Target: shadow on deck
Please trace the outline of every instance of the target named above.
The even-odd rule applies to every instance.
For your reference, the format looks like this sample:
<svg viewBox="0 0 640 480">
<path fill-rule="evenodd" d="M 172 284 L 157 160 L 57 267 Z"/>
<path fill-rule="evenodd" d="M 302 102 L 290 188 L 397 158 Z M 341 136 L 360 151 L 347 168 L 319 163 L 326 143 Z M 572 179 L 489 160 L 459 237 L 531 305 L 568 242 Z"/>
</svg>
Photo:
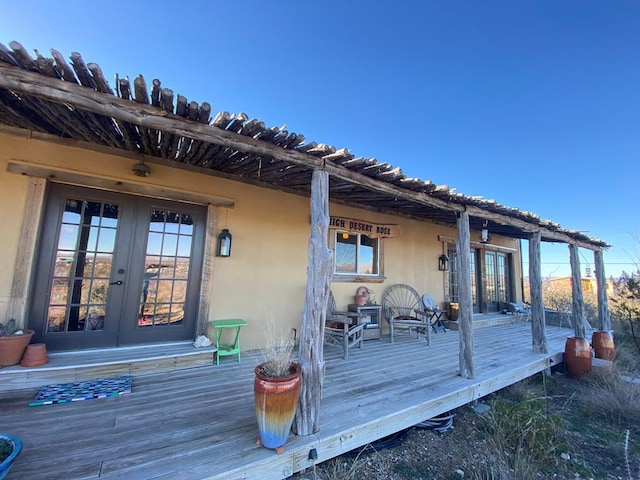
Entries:
<svg viewBox="0 0 640 480">
<path fill-rule="evenodd" d="M 243 353 L 241 364 L 233 357 L 222 358 L 220 364 L 134 377 L 132 393 L 121 397 L 38 407 L 27 407 L 36 389 L 0 391 L 3 430 L 19 435 L 25 444 L 7 480 L 60 478 L 71 479 L 103 478 L 108 479 L 282 479 L 313 465 L 308 452 L 316 449 L 319 463 L 480 398 L 561 362 L 565 339 L 573 333 L 565 328 L 547 327 L 549 354 L 534 354 L 531 350 L 531 326 L 527 322 L 476 329 L 474 333 L 476 378 L 468 379 L 458 376 L 458 331 L 433 334 L 431 347 L 416 338 L 398 337 L 393 345 L 386 339 L 366 341 L 363 349 L 352 349 L 348 360 L 343 360 L 340 348 L 325 348 L 326 372 L 320 415 L 320 431 L 310 436 L 291 436 L 282 455 L 256 445 L 257 430 L 253 402 L 253 369 L 260 359 L 251 352 Z"/>
</svg>

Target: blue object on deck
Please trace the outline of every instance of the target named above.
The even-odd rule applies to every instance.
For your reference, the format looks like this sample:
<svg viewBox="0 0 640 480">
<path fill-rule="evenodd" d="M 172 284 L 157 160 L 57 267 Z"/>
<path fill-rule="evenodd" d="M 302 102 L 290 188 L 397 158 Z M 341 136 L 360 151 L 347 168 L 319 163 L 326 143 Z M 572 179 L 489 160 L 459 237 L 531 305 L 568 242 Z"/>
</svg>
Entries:
<svg viewBox="0 0 640 480">
<path fill-rule="evenodd" d="M 13 443 L 13 450 L 11 454 L 0 464 L 0 480 L 2 480 L 8 473 L 12 465 L 21 451 L 23 446 L 22 442 L 20 438 L 12 434 L 6 433 L 0 433 L 0 439 L 8 440 L 9 442 Z"/>
</svg>

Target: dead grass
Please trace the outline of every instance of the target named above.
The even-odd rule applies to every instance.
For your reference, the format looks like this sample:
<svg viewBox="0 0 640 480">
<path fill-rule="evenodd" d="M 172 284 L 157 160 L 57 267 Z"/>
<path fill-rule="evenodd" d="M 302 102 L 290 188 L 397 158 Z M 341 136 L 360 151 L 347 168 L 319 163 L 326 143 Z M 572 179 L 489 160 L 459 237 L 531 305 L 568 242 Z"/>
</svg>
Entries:
<svg viewBox="0 0 640 480">
<path fill-rule="evenodd" d="M 604 420 L 625 428 L 630 425 L 640 425 L 640 385 L 623 380 L 612 371 L 598 369 L 586 378 L 587 387 L 581 400 L 581 407 L 585 415 L 602 418 Z"/>
</svg>

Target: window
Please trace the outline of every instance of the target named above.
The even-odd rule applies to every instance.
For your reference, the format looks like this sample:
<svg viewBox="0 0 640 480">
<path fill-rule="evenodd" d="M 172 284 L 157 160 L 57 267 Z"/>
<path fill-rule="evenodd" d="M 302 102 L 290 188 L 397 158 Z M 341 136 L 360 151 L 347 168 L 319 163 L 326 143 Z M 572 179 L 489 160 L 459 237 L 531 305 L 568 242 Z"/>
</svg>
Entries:
<svg viewBox="0 0 640 480">
<path fill-rule="evenodd" d="M 353 234 L 336 230 L 335 235 L 335 274 L 340 275 L 379 275 L 380 271 L 379 259 L 380 257 L 380 240 L 376 238 L 371 238 L 363 234 Z"/>
</svg>

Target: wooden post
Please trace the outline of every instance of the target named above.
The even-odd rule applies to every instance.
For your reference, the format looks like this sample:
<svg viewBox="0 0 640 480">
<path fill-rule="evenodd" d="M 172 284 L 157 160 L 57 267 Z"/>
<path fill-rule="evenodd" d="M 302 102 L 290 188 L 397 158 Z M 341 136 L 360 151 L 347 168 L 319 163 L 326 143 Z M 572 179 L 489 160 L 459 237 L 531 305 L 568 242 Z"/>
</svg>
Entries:
<svg viewBox="0 0 640 480">
<path fill-rule="evenodd" d="M 594 255 L 595 270 L 597 285 L 598 318 L 598 328 L 600 331 L 611 332 L 611 324 L 610 313 L 608 304 L 607 289 L 607 285 L 604 268 L 603 252 L 600 250 L 595 250 Z"/>
<path fill-rule="evenodd" d="M 33 267 L 36 254 L 38 238 L 38 229 L 41 220 L 47 181 L 42 178 L 30 177 L 28 181 L 24 214 L 20 234 L 20 247 L 16 255 L 14 274 L 8 306 L 7 319 L 15 318 L 18 328 L 28 329 L 28 317 L 29 311 L 28 300 L 33 278 Z"/>
<path fill-rule="evenodd" d="M 533 351 L 537 353 L 548 353 L 548 350 L 545 325 L 545 314 L 542 295 L 541 253 L 540 247 L 541 237 L 541 232 L 534 232 L 529 240 L 529 272 L 531 303 L 531 317 L 532 343 Z"/>
<path fill-rule="evenodd" d="M 459 341 L 459 375 L 470 379 L 475 377 L 473 358 L 473 303 L 471 287 L 470 268 L 470 243 L 469 216 L 466 211 L 458 214 L 457 224 L 458 232 L 458 241 L 456 247 L 456 251 L 458 262 L 458 282 L 459 304 L 459 315 L 458 319 L 460 332 Z"/>
<path fill-rule="evenodd" d="M 294 423 L 294 431 L 299 435 L 309 435 L 319 431 L 319 417 L 325 369 L 323 353 L 323 342 L 327 303 L 333 272 L 333 253 L 328 247 L 328 233 L 329 217 L 328 208 L 329 176 L 327 171 L 316 169 L 313 173 L 311 189 L 311 231 L 308 246 L 308 259 L 307 282 L 299 345 L 299 360 L 303 374 L 300 397 Z"/>
<path fill-rule="evenodd" d="M 585 339 L 586 337 L 586 320 L 584 314 L 584 306 L 579 255 L 578 246 L 574 244 L 569 244 L 570 258 L 570 262 L 572 277 L 572 321 L 574 328 L 574 333 L 575 337 Z"/>
</svg>

